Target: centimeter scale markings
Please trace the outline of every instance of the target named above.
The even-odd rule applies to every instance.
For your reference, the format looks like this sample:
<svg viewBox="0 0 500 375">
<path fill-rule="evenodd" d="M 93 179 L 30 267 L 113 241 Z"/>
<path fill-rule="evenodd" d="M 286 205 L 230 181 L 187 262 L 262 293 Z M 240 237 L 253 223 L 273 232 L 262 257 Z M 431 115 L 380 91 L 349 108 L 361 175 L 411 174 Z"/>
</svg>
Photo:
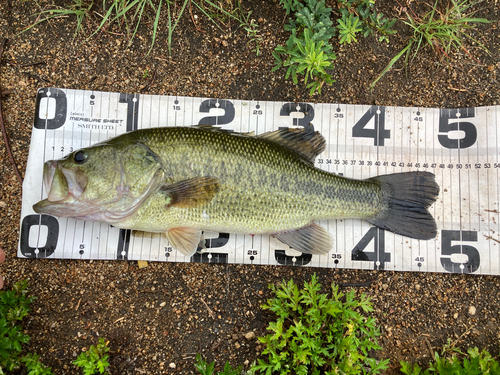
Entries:
<svg viewBox="0 0 500 375">
<path fill-rule="evenodd" d="M 18 256 L 30 258 L 105 259 L 286 265 L 341 268 L 492 274 L 500 275 L 500 220 L 498 216 L 499 180 L 500 106 L 462 109 L 409 108 L 330 104 L 289 103 L 125 94 L 50 88 L 43 88 L 38 91 L 34 125 L 24 185 Z M 117 229 L 107 224 L 34 214 L 32 205 L 46 196 L 42 182 L 43 162 L 60 158 L 72 151 L 135 129 L 163 126 L 185 126 L 197 124 L 213 124 L 237 132 L 254 132 L 258 134 L 286 127 L 312 126 L 324 136 L 327 142 L 326 150 L 314 161 L 317 167 L 348 177 L 360 179 L 402 171 L 421 170 L 433 172 L 441 189 L 438 199 L 431 209 L 438 225 L 438 236 L 433 240 L 419 241 L 381 230 L 361 220 L 332 220 L 319 222 L 334 236 L 334 246 L 328 254 L 320 256 L 299 253 L 267 235 L 240 235 L 221 233 L 205 233 L 206 249 L 189 258 L 172 249 L 164 237 L 154 234 L 137 237 L 131 231 Z"/>
</svg>

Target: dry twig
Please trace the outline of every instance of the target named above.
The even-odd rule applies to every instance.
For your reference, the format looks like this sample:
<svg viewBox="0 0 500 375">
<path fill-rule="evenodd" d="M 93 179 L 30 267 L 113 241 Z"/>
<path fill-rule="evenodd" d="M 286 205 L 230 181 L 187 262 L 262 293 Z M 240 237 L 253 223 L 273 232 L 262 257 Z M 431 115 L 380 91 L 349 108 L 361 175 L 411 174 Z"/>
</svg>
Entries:
<svg viewBox="0 0 500 375">
<path fill-rule="evenodd" d="M 157 70 L 155 69 L 151 80 L 147 85 L 140 90 L 140 92 L 141 94 L 147 91 L 151 86 L 154 82 L 156 78 Z"/>
<path fill-rule="evenodd" d="M 3 119 L 1 104 L 1 96 L 0 99 L 0 128 L 2 132 L 5 145 L 8 154 L 15 173 L 21 185 L 22 185 L 23 180 L 15 162 L 13 156 L 9 143 Z M 0 64 L 1 64 L 3 53 L 4 48 L 7 41 L 7 40 L 8 39 L 4 38 L 0 46 Z M 0 86 L 0 92 L 2 92 L 1 85 Z"/>
<path fill-rule="evenodd" d="M 215 319 L 215 316 L 213 312 L 209 307 L 207 303 L 200 297 L 201 302 L 203 303 L 208 311 L 209 314 L 212 319 Z"/>
</svg>

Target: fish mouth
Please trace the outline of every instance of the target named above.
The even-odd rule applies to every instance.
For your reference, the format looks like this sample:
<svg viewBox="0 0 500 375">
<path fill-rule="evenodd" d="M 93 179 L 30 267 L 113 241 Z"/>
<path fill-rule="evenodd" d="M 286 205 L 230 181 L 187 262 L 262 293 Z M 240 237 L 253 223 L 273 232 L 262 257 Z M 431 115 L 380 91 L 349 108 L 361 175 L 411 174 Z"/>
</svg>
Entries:
<svg viewBox="0 0 500 375">
<path fill-rule="evenodd" d="M 59 216 L 66 216 L 63 212 L 68 210 L 70 204 L 78 201 L 87 185 L 87 179 L 84 174 L 79 171 L 65 168 L 57 161 L 49 161 L 44 164 L 43 182 L 45 190 L 48 192 L 47 199 L 40 201 L 32 207 L 38 213 L 55 214 Z"/>
</svg>

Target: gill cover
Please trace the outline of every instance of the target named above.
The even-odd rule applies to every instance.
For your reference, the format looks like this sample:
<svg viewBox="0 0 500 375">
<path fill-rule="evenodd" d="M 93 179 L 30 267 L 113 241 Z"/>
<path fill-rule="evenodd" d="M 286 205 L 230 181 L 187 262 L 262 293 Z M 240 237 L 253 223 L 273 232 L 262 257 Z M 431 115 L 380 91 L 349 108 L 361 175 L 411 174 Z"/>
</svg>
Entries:
<svg viewBox="0 0 500 375">
<path fill-rule="evenodd" d="M 126 218 L 135 212 L 153 191 L 158 189 L 162 184 L 164 177 L 164 172 L 161 162 L 156 154 L 143 144 L 132 142 L 125 144 L 104 142 L 72 153 L 59 160 L 46 162 L 44 166 L 44 182 L 48 197 L 34 205 L 35 212 L 59 216 L 110 222 L 118 222 Z"/>
</svg>

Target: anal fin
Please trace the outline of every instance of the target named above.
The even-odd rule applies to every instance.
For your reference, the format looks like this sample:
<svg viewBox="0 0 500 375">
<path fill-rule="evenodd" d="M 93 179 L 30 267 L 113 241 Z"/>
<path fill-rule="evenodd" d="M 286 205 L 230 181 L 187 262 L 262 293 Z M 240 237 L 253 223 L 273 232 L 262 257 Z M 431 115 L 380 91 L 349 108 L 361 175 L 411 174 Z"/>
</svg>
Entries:
<svg viewBox="0 0 500 375">
<path fill-rule="evenodd" d="M 324 228 L 313 222 L 309 225 L 304 227 L 288 231 L 271 234 L 280 241 L 298 251 L 303 253 L 316 254 L 320 255 L 328 253 L 333 248 L 333 239 L 329 233 Z"/>
<path fill-rule="evenodd" d="M 196 251 L 200 242 L 202 234 L 202 231 L 198 229 L 183 227 L 169 229 L 166 233 L 167 238 L 171 246 L 186 256 L 192 256 Z"/>
</svg>

